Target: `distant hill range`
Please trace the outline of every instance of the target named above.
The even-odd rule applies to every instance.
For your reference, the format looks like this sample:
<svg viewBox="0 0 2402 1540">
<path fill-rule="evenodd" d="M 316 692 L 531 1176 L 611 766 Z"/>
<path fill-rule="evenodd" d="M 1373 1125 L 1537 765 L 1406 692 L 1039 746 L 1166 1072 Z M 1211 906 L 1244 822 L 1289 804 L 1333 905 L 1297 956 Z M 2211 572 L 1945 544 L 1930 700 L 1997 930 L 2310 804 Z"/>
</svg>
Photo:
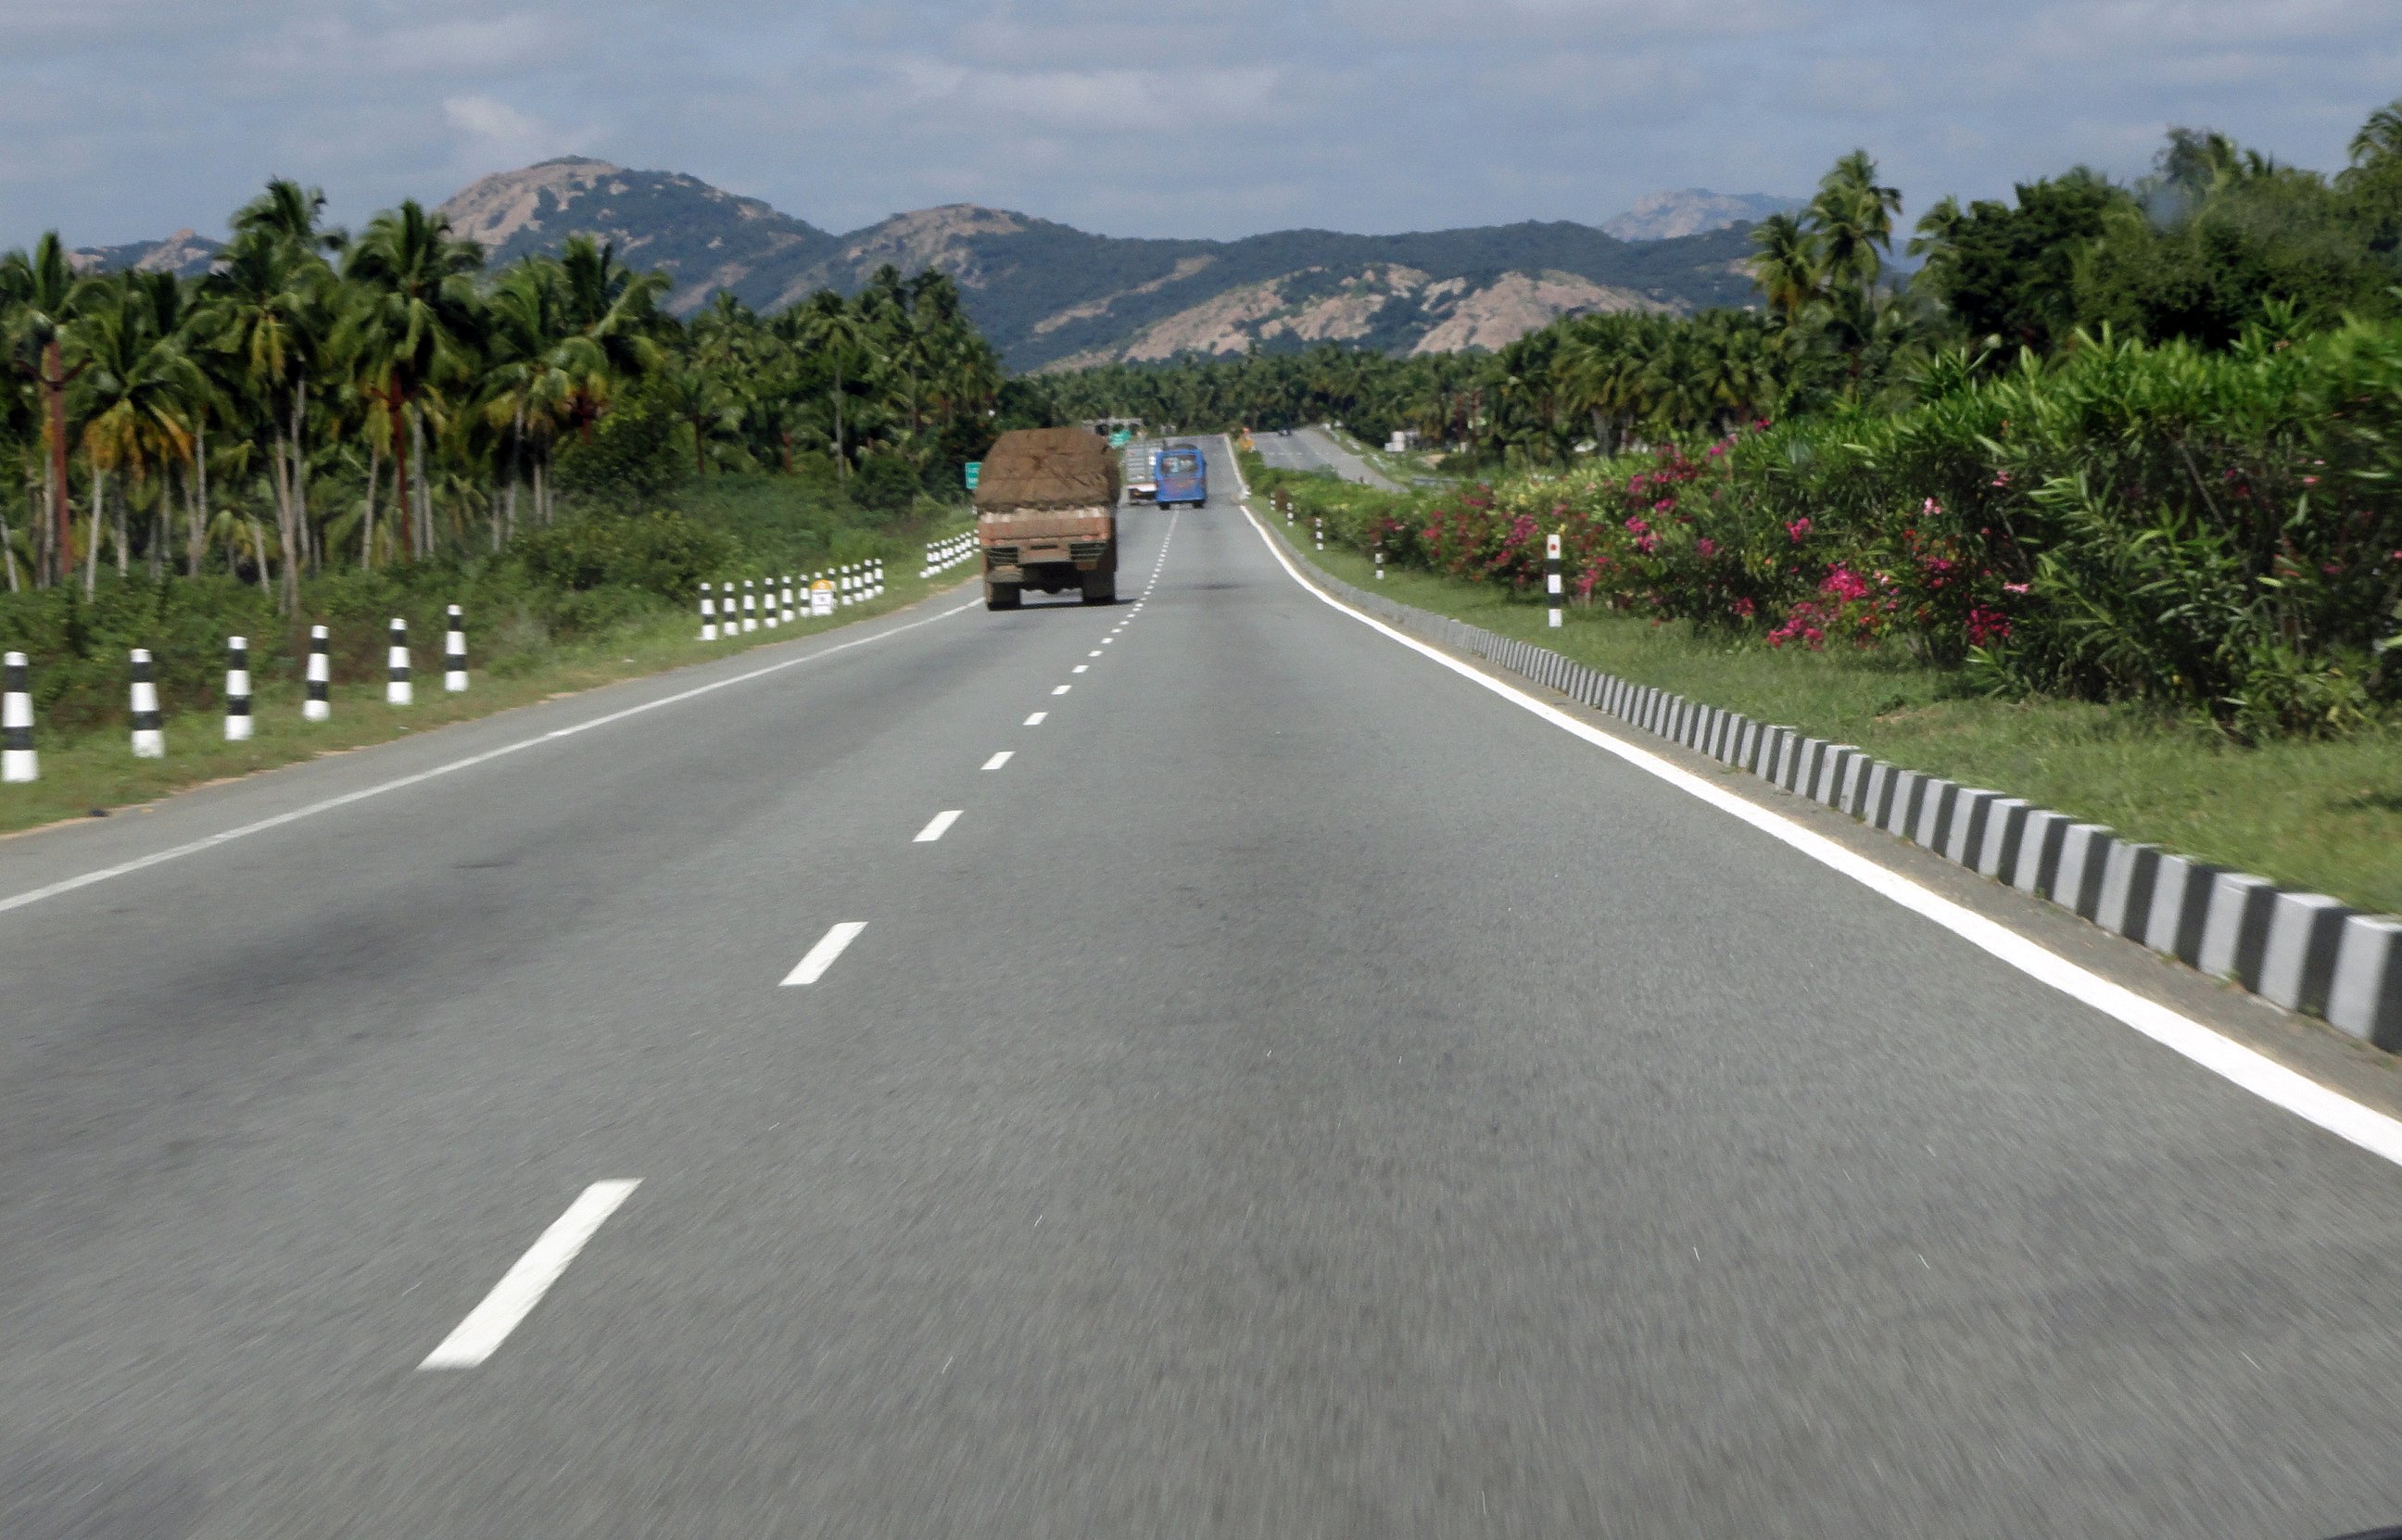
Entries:
<svg viewBox="0 0 2402 1540">
<path fill-rule="evenodd" d="M 1617 311 L 1677 312 L 1754 302 L 1741 223 L 1791 203 L 1760 195 L 1727 197 L 1698 190 L 1657 195 L 1603 228 L 1556 221 L 1377 237 L 1294 229 L 1228 241 L 1106 238 L 1010 211 L 963 203 L 898 214 L 841 236 L 682 173 L 637 171 L 571 157 L 479 179 L 441 205 L 461 235 L 481 241 L 496 263 L 556 248 L 572 233 L 608 239 L 629 265 L 664 268 L 675 281 L 669 308 L 688 315 L 722 288 L 761 310 L 785 305 L 821 286 L 854 293 L 879 266 L 942 270 L 958 281 L 969 313 L 1015 370 L 1339 343 L 1400 353 L 1496 348 L 1564 314 Z M 217 245 L 183 230 L 168 241 L 77 251 L 78 266 L 204 271 Z"/>
<path fill-rule="evenodd" d="M 1603 223 L 1602 230 L 1626 241 L 1663 241 L 1705 233 L 1759 221 L 1774 213 L 1799 211 L 1806 200 L 1762 194 L 1719 194 L 1700 187 L 1652 194 L 1639 200 L 1632 210 Z"/>
</svg>

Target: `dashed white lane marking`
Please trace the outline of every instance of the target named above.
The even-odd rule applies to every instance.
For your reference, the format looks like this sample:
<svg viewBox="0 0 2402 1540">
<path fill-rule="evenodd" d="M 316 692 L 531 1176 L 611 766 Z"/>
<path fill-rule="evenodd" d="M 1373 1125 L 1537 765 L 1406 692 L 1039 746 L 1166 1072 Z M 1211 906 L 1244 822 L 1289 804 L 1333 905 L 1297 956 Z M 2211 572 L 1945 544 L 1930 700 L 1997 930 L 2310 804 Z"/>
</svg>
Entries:
<svg viewBox="0 0 2402 1540">
<path fill-rule="evenodd" d="M 1031 727 L 1041 725 L 1045 720 L 1048 712 L 1042 711 L 1037 711 L 1030 714 L 1026 720 L 1023 725 Z"/>
<path fill-rule="evenodd" d="M 537 1240 L 484 1299 L 419 1366 L 421 1369 L 472 1368 L 482 1364 L 533 1309 L 595 1232 L 640 1184 L 640 1179 L 613 1179 L 592 1183 Z"/>
<path fill-rule="evenodd" d="M 1088 652 L 1088 657 L 1097 658 L 1103 654 L 1097 649 Z"/>
<path fill-rule="evenodd" d="M 1063 684 L 1054 688 L 1052 693 L 1055 696 L 1063 695 L 1070 692 L 1071 686 L 1068 684 Z"/>
<path fill-rule="evenodd" d="M 1105 637 L 1102 640 L 1104 646 L 1111 644 L 1115 639 L 1114 633 L 1109 637 Z M 1099 655 L 1097 652 L 1094 655 Z"/>
<path fill-rule="evenodd" d="M 1263 526 L 1244 509 L 1274 559 L 1313 598 L 1594 747 L 1763 832 L 1802 854 L 1944 928 L 2019 971 L 2122 1024 L 2257 1096 L 2397 1165 L 2402 1165 L 2402 1121 L 2363 1105 L 2169 1008 L 2100 976 L 2004 926 L 1763 806 L 1751 803 L 1630 742 L 1610 735 L 1394 628 L 1317 587 L 1289 560 Z"/>
<path fill-rule="evenodd" d="M 104 881 L 125 875 L 329 811 L 478 765 L 541 744 L 571 736 L 859 647 L 877 642 L 967 612 L 981 601 L 973 601 L 868 636 L 858 638 L 507 744 L 424 770 L 338 795 L 129 860 L 0 899 L 0 914 Z"/>
<path fill-rule="evenodd" d="M 1071 673 L 1081 674 L 1088 670 L 1089 665 L 1081 664 L 1076 666 L 1071 669 Z"/>
<path fill-rule="evenodd" d="M 866 922 L 842 922 L 834 926 L 781 981 L 781 986 L 800 986 L 811 984 L 818 981 L 866 927 Z"/>
<path fill-rule="evenodd" d="M 914 843 L 932 843 L 939 840 L 943 835 L 961 815 L 961 810 L 946 810 L 939 813 L 915 836 Z"/>
<path fill-rule="evenodd" d="M 994 753 L 980 768 L 985 771 L 995 771 L 1005 765 L 1014 755 L 1014 750 L 1001 750 Z"/>
</svg>

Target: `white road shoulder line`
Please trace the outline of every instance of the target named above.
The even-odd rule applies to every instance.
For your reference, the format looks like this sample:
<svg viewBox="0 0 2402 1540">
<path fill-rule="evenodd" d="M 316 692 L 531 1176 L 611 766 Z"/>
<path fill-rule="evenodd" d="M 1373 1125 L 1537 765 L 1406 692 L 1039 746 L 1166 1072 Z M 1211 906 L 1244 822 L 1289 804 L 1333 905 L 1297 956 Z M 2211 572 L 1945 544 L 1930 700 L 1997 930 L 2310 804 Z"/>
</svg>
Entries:
<svg viewBox="0 0 2402 1540">
<path fill-rule="evenodd" d="M 542 743 L 567 737 L 910 631 L 977 607 L 975 600 L 869 636 L 853 639 L 577 723 L 504 745 L 440 765 L 364 788 L 147 855 L 0 899 L 0 913 L 4 913 L 387 793 L 490 762 Z"/>
<path fill-rule="evenodd" d="M 866 922 L 842 922 L 834 926 L 781 981 L 781 986 L 804 986 L 816 983 L 866 927 Z"/>
<path fill-rule="evenodd" d="M 2111 982 L 2029 939 L 1773 811 L 1726 791 L 1646 750 L 1591 725 L 1388 626 L 1318 587 L 1296 568 L 1247 506 L 1243 511 L 1276 561 L 1313 598 L 1549 722 L 1767 834 L 1809 858 L 1952 932 L 2026 975 L 2116 1020 L 2261 1098 L 2394 1163 L 2402 1164 L 2402 1123 L 2298 1073 L 2185 1015 Z"/>
<path fill-rule="evenodd" d="M 994 753 L 980 768 L 985 771 L 993 771 L 1003 767 L 1014 755 L 1014 750 L 1001 750 Z"/>
<path fill-rule="evenodd" d="M 938 841 L 943 835 L 961 815 L 961 810 L 946 810 L 937 814 L 914 838 L 913 843 L 932 843 Z"/>
<path fill-rule="evenodd" d="M 555 1220 L 473 1311 L 418 1365 L 421 1370 L 481 1366 L 536 1305 L 600 1226 L 640 1185 L 640 1179 L 612 1179 L 593 1183 Z"/>
</svg>

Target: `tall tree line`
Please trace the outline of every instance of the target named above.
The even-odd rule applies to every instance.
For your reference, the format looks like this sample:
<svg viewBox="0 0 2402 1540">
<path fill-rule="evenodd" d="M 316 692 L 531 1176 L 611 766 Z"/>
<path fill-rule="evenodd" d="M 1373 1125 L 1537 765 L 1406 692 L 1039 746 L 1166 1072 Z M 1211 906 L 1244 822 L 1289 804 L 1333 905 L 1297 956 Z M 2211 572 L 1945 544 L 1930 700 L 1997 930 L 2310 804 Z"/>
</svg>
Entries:
<svg viewBox="0 0 2402 1540">
<path fill-rule="evenodd" d="M 294 605 L 302 576 L 338 567 L 370 568 L 506 543 L 560 516 L 559 463 L 629 416 L 670 423 L 695 474 L 744 467 L 793 473 L 810 465 L 902 488 L 939 484 L 983 443 L 1002 380 L 996 355 L 967 320 L 948 277 L 881 268 L 855 296 L 821 292 L 764 315 L 722 294 L 687 323 L 664 310 L 668 276 L 628 269 L 609 246 L 582 237 L 496 270 L 438 214 L 408 201 L 352 232 L 327 226 L 320 192 L 279 179 L 233 216 L 230 241 L 206 275 L 79 272 L 55 232 L 0 258 L 0 338 L 8 370 L 0 395 L 0 456 L 20 471 L 20 489 L 0 483 L 0 577 L 9 591 L 77 583 L 89 597 L 103 572 L 235 572 Z"/>
</svg>

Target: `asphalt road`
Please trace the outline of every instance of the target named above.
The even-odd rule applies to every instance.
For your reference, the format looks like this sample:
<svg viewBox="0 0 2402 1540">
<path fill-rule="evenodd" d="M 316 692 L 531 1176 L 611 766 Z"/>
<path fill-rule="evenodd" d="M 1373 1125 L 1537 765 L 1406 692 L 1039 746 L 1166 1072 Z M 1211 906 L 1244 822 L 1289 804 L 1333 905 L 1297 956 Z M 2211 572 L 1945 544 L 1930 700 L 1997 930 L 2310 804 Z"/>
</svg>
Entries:
<svg viewBox="0 0 2402 1540">
<path fill-rule="evenodd" d="M 2402 1341 L 2392 1296 L 2402 1175 L 1307 596 L 1242 516 L 1222 457 L 1206 511 L 1129 514 L 1125 603 L 988 613 L 962 594 L 866 626 L 175 799 L 148 813 L 0 843 L 0 902 L 201 842 L 188 852 L 0 911 L 0 1535 L 39 1537 L 1231 1535 L 2316 1536 L 2402 1518 Z"/>
<path fill-rule="evenodd" d="M 1343 479 L 1393 491 L 1402 490 L 1397 483 L 1361 457 L 1344 447 L 1333 435 L 1317 426 L 1296 428 L 1289 434 L 1279 434 L 1272 431 L 1255 433 L 1252 439 L 1265 464 L 1273 468 L 1305 471 L 1328 470 Z"/>
</svg>

